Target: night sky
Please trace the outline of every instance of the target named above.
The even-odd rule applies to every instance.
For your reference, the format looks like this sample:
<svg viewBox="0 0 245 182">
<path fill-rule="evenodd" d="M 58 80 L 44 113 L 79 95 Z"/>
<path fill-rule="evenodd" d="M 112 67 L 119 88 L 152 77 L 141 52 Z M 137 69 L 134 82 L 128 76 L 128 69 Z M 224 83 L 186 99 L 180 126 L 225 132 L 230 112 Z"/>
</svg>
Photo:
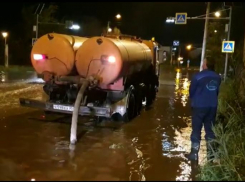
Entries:
<svg viewBox="0 0 245 182">
<path fill-rule="evenodd" d="M 205 2 L 139 2 L 88 2 L 73 2 L 61 3 L 55 2 L 59 6 L 59 10 L 57 16 L 59 18 L 65 17 L 77 21 L 83 16 L 93 17 L 97 19 L 105 26 L 107 25 L 107 21 L 114 19 L 116 14 L 119 13 L 122 15 L 122 22 L 121 29 L 123 34 L 135 35 L 145 39 L 151 39 L 151 37 L 155 37 L 155 39 L 163 45 L 167 45 L 171 46 L 173 40 L 180 40 L 181 43 L 189 43 L 201 45 L 203 37 L 204 21 L 206 20 L 189 20 L 187 25 L 166 24 L 165 21 L 168 16 L 175 16 L 175 12 L 187 12 L 189 16 L 196 16 L 206 14 L 206 6 Z M 0 30 L 5 30 L 11 32 L 18 32 L 14 29 L 14 25 L 20 20 L 21 9 L 24 4 L 28 6 L 28 3 L 2 3 L 0 9 Z M 223 3 L 211 2 L 211 12 L 218 10 L 222 5 Z M 49 6 L 47 2 L 45 6 Z M 239 23 L 239 19 L 235 21 Z M 30 5 L 37 3 L 30 3 Z"/>
</svg>

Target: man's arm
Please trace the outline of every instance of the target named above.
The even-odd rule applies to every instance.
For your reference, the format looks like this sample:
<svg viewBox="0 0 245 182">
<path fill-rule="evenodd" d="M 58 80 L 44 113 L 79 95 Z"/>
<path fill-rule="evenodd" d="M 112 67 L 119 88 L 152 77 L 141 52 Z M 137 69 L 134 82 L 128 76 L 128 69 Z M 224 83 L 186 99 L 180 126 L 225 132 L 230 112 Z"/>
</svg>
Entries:
<svg viewBox="0 0 245 182">
<path fill-rule="evenodd" d="M 220 75 L 218 82 L 219 80 L 217 90 L 217 95 L 219 95 L 220 87 L 222 80 Z"/>
<path fill-rule="evenodd" d="M 190 99 L 192 99 L 195 93 L 197 85 L 197 81 L 195 76 L 194 76 L 191 81 L 190 87 L 189 90 Z"/>
</svg>

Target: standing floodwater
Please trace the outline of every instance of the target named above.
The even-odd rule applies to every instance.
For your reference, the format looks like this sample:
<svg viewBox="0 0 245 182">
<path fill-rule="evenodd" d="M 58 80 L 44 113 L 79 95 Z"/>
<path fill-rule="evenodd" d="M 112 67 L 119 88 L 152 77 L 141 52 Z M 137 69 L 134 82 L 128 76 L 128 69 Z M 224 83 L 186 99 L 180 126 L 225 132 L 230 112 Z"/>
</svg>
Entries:
<svg viewBox="0 0 245 182">
<path fill-rule="evenodd" d="M 191 180 L 191 165 L 184 157 L 184 153 L 189 151 L 190 147 L 190 143 L 189 139 L 191 130 L 190 125 L 189 86 L 193 71 L 178 71 L 164 68 L 161 72 L 160 85 L 159 92 L 152 108 L 147 111 L 143 111 L 141 115 L 130 122 L 126 124 L 106 122 L 98 126 L 94 126 L 91 118 L 81 118 L 78 127 L 78 142 L 74 150 L 70 150 L 69 146 L 70 126 L 71 116 L 65 117 L 61 115 L 50 115 L 44 116 L 43 111 L 27 108 L 23 108 L 18 105 L 18 97 L 28 97 L 36 99 L 43 98 L 42 85 L 38 84 L 20 84 L 18 88 L 13 90 L 14 85 L 5 84 L 0 87 L 5 89 L 5 93 L 1 93 L 0 98 L 1 102 L 0 125 L 0 180 L 115 180 L 135 180 L 139 181 L 152 180 Z M 201 162 L 204 157 L 204 151 L 200 151 Z"/>
</svg>

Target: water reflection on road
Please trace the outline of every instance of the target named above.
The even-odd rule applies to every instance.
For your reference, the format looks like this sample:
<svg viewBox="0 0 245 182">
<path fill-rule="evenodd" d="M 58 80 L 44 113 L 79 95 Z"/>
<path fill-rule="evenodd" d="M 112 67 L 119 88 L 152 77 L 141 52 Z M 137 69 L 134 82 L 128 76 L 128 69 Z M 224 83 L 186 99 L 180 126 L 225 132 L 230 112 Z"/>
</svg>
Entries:
<svg viewBox="0 0 245 182">
<path fill-rule="evenodd" d="M 40 78 L 38 78 L 37 73 L 33 71 L 0 71 L 0 84 L 3 83 L 44 83 L 42 79 Z"/>
<path fill-rule="evenodd" d="M 1 119 L 0 126 L 0 157 L 6 159 L 5 164 L 13 167 L 19 173 L 19 180 L 29 180 L 33 179 L 38 180 L 135 180 L 139 181 L 152 180 L 191 180 L 191 165 L 184 157 L 184 153 L 189 151 L 190 147 L 190 143 L 189 139 L 191 130 L 190 125 L 189 89 L 192 72 L 164 70 L 161 75 L 159 93 L 152 109 L 145 111 L 131 122 L 124 124 L 107 121 L 95 127 L 91 119 L 80 118 L 78 130 L 79 140 L 74 150 L 70 150 L 69 141 L 70 123 L 71 117 L 55 116 L 43 116 L 43 111 L 28 109 L 24 108 L 27 113 L 9 116 Z M 11 171 L 0 166 L 0 179 L 5 177 Z M 14 109 L 20 113 L 25 110 L 17 105 L 9 105 L 7 110 Z M 27 94 L 23 93 L 15 96 L 16 98 L 24 96 L 28 97 L 34 94 Z M 36 99 L 42 96 L 41 89 L 35 95 Z"/>
</svg>

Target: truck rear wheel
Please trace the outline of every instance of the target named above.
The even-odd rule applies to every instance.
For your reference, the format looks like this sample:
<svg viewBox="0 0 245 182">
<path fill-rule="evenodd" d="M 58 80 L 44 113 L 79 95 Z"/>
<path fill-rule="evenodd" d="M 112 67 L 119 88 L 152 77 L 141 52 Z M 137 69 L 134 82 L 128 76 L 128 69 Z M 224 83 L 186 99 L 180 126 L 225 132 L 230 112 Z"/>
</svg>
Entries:
<svg viewBox="0 0 245 182">
<path fill-rule="evenodd" d="M 144 89 L 145 85 L 140 85 L 135 89 L 137 89 L 136 100 L 136 113 L 137 111 L 136 115 L 140 115 L 143 105 L 142 103 L 144 98 L 145 92 L 144 94 Z"/>
<path fill-rule="evenodd" d="M 151 105 L 155 99 L 156 97 L 156 90 L 153 84 L 149 84 L 147 90 L 146 101 L 146 105 L 147 107 Z"/>
<path fill-rule="evenodd" d="M 136 115 L 137 111 L 136 110 L 137 107 L 136 102 L 136 98 L 134 88 L 131 86 L 128 92 L 128 101 L 126 109 L 126 113 L 124 114 L 123 119 L 124 122 L 128 122 L 133 119 Z"/>
</svg>

